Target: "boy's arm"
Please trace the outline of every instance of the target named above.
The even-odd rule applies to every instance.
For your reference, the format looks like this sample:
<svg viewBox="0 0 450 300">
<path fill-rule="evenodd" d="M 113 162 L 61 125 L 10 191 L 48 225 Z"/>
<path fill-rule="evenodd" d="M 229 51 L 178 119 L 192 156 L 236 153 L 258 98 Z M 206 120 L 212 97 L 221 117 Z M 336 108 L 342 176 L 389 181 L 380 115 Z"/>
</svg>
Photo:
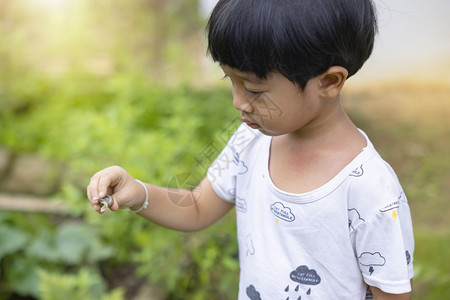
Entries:
<svg viewBox="0 0 450 300">
<path fill-rule="evenodd" d="M 402 294 L 390 294 L 386 293 L 379 289 L 375 287 L 371 286 L 370 288 L 372 292 L 373 296 L 373 300 L 408 300 L 412 299 L 412 291 Z M 411 278 L 411 288 L 412 286 L 413 281 Z"/>
<path fill-rule="evenodd" d="M 181 231 L 195 231 L 203 229 L 214 223 L 226 214 L 234 205 L 219 198 L 216 194 L 207 178 L 204 178 L 200 184 L 192 191 L 186 190 L 173 190 L 147 184 L 148 190 L 150 197 L 156 201 L 149 200 L 149 205 L 147 209 L 140 212 L 140 215 L 155 223 L 164 227 Z"/>
<path fill-rule="evenodd" d="M 218 197 L 212 187 L 208 179 L 206 178 L 193 190 L 172 189 L 155 186 L 150 184 L 144 183 L 147 188 L 149 205 L 146 209 L 141 210 L 138 214 L 155 223 L 164 227 L 181 231 L 196 231 L 207 227 L 219 219 L 224 215 L 235 205 L 225 201 Z M 145 191 L 142 185 L 138 182 L 122 168 L 118 167 L 109 167 L 97 173 L 93 176 L 87 189 L 87 195 L 95 210 L 99 211 L 99 208 L 97 199 L 104 197 L 109 194 L 113 197 L 114 201 L 111 207 L 113 211 L 125 208 L 136 210 L 140 208 L 144 202 L 145 198 Z"/>
</svg>

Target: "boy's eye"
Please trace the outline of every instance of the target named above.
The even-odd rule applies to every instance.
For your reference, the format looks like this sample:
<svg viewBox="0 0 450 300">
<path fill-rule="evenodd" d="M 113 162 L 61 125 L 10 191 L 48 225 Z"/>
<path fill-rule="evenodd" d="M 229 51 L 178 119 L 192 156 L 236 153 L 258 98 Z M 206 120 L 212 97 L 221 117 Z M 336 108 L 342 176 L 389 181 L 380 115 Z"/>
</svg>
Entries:
<svg viewBox="0 0 450 300">
<path fill-rule="evenodd" d="M 261 94 L 263 92 L 257 91 L 255 91 L 246 87 L 245 84 L 242 83 L 242 87 L 243 87 L 246 93 L 252 96 L 257 96 Z M 233 81 L 230 76 L 229 76 L 225 74 L 222 78 L 221 80 L 231 80 L 232 84 L 233 82 Z"/>
<path fill-rule="evenodd" d="M 252 94 L 250 95 L 255 95 L 259 94 L 259 92 L 253 91 L 246 89 L 245 89 L 247 93 Z"/>
<path fill-rule="evenodd" d="M 249 89 L 245 87 L 245 91 L 249 94 L 255 96 L 260 94 L 262 92 L 258 91 L 254 91 Z"/>
</svg>

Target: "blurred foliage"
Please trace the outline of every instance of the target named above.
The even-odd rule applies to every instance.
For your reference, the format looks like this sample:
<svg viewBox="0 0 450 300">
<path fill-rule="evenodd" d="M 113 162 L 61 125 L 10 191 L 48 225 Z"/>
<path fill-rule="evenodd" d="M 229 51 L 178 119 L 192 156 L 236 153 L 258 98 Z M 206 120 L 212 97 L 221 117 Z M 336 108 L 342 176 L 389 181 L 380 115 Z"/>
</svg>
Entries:
<svg viewBox="0 0 450 300">
<path fill-rule="evenodd" d="M 0 300 L 30 296 L 41 299 L 130 299 L 147 282 L 160 285 L 167 299 L 228 299 L 236 296 L 238 268 L 234 218 L 232 213 L 214 227 L 199 233 L 183 234 L 157 227 L 145 220 L 124 212 L 100 216 L 93 212 L 86 199 L 84 189 L 92 173 L 111 164 L 121 164 L 135 177 L 167 187 L 174 176 L 187 173 L 198 179 L 204 176 L 208 165 L 225 143 L 223 135 L 236 126 L 237 115 L 230 105 L 230 92 L 224 89 L 212 90 L 195 88 L 182 82 L 198 82 L 200 65 L 205 53 L 201 48 L 201 28 L 205 23 L 197 14 L 197 1 L 153 0 L 118 1 L 63 1 L 41 0 L 32 2 L 19 0 L 0 2 L 0 108 L 0 144 L 17 153 L 37 153 L 42 156 L 64 162 L 70 171 L 56 197 L 63 197 L 69 205 L 69 214 L 61 217 L 0 211 Z"/>
<path fill-rule="evenodd" d="M 19 92 L 9 99 L 22 99 L 27 109 L 16 110 L 16 101 L 2 101 L 0 143 L 20 152 L 38 152 L 45 156 L 63 161 L 80 174 L 90 174 L 110 164 L 120 164 L 137 178 L 165 186 L 178 174 L 190 172 L 198 178 L 204 176 L 210 158 L 202 155 L 202 149 L 215 142 L 217 149 L 223 148 L 224 142 L 219 138 L 225 129 L 238 124 L 233 122 L 237 116 L 230 105 L 229 92 L 225 90 L 208 91 L 182 86 L 170 89 L 153 84 L 144 76 L 132 73 L 122 73 L 98 78 L 89 74 L 56 78 L 36 77 L 33 82 L 39 82 L 39 90 L 29 91 L 26 98 Z M 86 293 L 85 299 L 100 299 L 93 291 L 101 292 L 105 283 L 99 274 L 110 267 L 102 264 L 122 265 L 137 264 L 136 275 L 161 284 L 171 299 L 204 299 L 212 296 L 226 299 L 235 296 L 238 268 L 234 221 L 232 214 L 225 221 L 202 233 L 182 234 L 156 227 L 144 220 L 123 212 L 98 216 L 89 206 L 83 191 L 69 181 L 64 184 L 59 194 L 69 203 L 71 218 L 81 219 L 83 223 L 70 223 L 66 220 L 60 224 L 44 216 L 27 216 L 16 213 L 4 214 L 0 235 L 0 246 L 3 290 L 25 295 L 41 296 L 45 299 L 53 299 L 52 293 L 72 294 L 72 289 L 78 285 L 77 293 Z M 53 292 L 48 289 L 58 280 L 60 287 Z M 94 278 L 84 278 L 88 274 Z"/>
<path fill-rule="evenodd" d="M 174 177 L 190 175 L 197 180 L 203 177 L 208 166 L 224 145 L 227 136 L 240 122 L 231 105 L 230 92 L 221 88 L 201 87 L 205 79 L 202 42 L 202 28 L 205 22 L 197 15 L 197 0 L 135 0 L 131 1 L 81 0 L 0 1 L 0 144 L 16 152 L 34 153 L 66 163 L 70 171 L 64 175 L 62 189 L 54 196 L 64 198 L 69 206 L 69 214 L 64 216 L 11 212 L 0 212 L 0 300 L 32 297 L 40 299 L 132 299 L 141 288 L 156 283 L 163 291 L 163 299 L 234 299 L 237 293 L 238 268 L 235 220 L 232 213 L 206 231 L 186 234 L 165 230 L 126 212 L 108 213 L 100 216 L 93 212 L 86 199 L 84 189 L 91 174 L 111 164 L 121 165 L 138 179 L 169 187 Z M 450 99 L 448 88 L 424 107 L 423 100 L 412 102 L 410 96 L 418 93 L 406 87 L 410 94 L 390 98 L 387 90 L 347 95 L 352 102 L 349 109 L 357 124 L 367 132 L 380 152 L 395 168 L 404 186 L 411 205 L 416 237 L 416 299 L 441 299 L 449 293 L 448 246 L 449 239 L 447 202 L 450 161 L 448 157 L 448 109 L 441 109 L 437 99 Z M 429 107 L 438 107 L 430 115 L 437 123 L 408 122 L 398 117 L 413 104 L 418 102 L 417 109 L 408 115 L 424 115 Z M 372 95 L 382 95 L 388 100 L 380 104 Z"/>
<path fill-rule="evenodd" d="M 190 78 L 192 69 L 202 68 L 200 60 L 204 59 L 205 51 L 202 46 L 204 20 L 198 15 L 197 0 L 134 0 L 130 1 L 80 0 L 17 0 L 0 2 L 0 34 L 2 38 L 0 45 L 1 68 L 3 74 L 15 75 L 2 77 L 2 93 L 6 96 L 17 89 L 26 95 L 40 88 L 40 83 L 27 80 L 43 73 L 54 75 L 81 73 L 88 73 L 98 75 L 105 75 L 131 70 L 140 74 L 145 74 L 155 81 L 167 83 Z M 31 90 L 23 85 L 9 85 L 14 81 L 24 81 L 32 86 Z"/>
<path fill-rule="evenodd" d="M 50 276 L 50 272 L 55 272 L 67 268 L 83 266 L 90 266 L 91 272 L 98 272 L 93 266 L 98 262 L 112 257 L 115 249 L 101 241 L 101 232 L 98 228 L 93 230 L 88 224 L 79 222 L 67 221 L 56 226 L 54 221 L 43 215 L 32 214 L 28 215 L 6 212 L 0 212 L 0 262 L 2 279 L 0 286 L 2 297 L 13 291 L 21 295 L 31 295 L 38 296 L 41 285 L 41 279 Z M 95 280 L 89 280 L 90 284 L 94 285 Z"/>
<path fill-rule="evenodd" d="M 87 269 L 81 269 L 75 274 L 63 274 L 51 273 L 44 271 L 41 272 L 40 277 L 42 282 L 40 286 L 40 299 L 47 300 L 59 300 L 63 298 L 69 300 L 80 300 L 78 299 L 95 300 L 99 299 L 106 300 L 117 300 L 124 299 L 124 294 L 122 289 L 116 289 L 109 293 L 105 294 L 105 285 L 99 274 L 93 273 Z"/>
</svg>

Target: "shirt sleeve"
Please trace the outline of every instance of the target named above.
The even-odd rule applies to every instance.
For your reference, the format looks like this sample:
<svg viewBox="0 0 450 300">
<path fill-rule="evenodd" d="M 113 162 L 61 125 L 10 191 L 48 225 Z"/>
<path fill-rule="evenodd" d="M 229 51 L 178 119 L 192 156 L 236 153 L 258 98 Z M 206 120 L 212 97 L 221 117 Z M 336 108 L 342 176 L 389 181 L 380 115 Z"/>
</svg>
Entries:
<svg viewBox="0 0 450 300">
<path fill-rule="evenodd" d="M 233 150 L 233 148 L 228 145 L 222 151 L 216 159 L 209 168 L 207 173 L 207 177 L 217 195 L 224 200 L 230 202 L 234 202 L 235 189 L 236 181 L 236 177 L 233 159 L 235 153 Z"/>
<path fill-rule="evenodd" d="M 413 264 L 414 242 L 412 225 L 409 207 L 405 197 L 403 193 L 399 197 L 395 197 L 390 204 L 382 208 L 359 226 L 353 232 L 354 245 L 356 254 L 361 272 L 365 281 L 368 285 L 376 287 L 387 293 L 399 294 L 411 291 L 410 279 L 413 277 Z"/>
<path fill-rule="evenodd" d="M 261 133 L 249 127 L 245 124 L 241 124 L 231 137 L 223 150 L 209 168 L 207 173 L 207 177 L 217 195 L 224 200 L 230 202 L 235 202 L 236 188 L 236 181 L 238 176 L 242 173 L 244 167 L 241 157 L 250 149 L 252 144 Z"/>
</svg>

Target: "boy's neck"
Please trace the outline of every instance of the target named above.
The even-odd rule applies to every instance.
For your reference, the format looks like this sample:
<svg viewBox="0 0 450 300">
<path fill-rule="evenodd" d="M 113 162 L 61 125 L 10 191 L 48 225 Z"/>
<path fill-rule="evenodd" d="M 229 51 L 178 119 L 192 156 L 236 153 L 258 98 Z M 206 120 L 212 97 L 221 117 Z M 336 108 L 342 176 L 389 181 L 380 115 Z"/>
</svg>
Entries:
<svg viewBox="0 0 450 300">
<path fill-rule="evenodd" d="M 324 146 L 328 144 L 333 144 L 343 139 L 347 140 L 349 138 L 353 137 L 357 139 L 362 136 L 341 105 L 339 99 L 334 99 L 335 103 L 329 105 L 329 106 L 320 116 L 303 127 L 293 132 L 283 136 L 283 140 L 284 140 L 293 146 L 297 145 L 306 146 Z"/>
<path fill-rule="evenodd" d="M 345 112 L 341 109 L 320 122 L 312 125 L 303 127 L 302 129 L 292 133 L 274 137 L 271 144 L 269 160 L 269 170 L 272 181 L 279 188 L 284 191 L 294 193 L 303 193 L 311 191 L 325 184 L 335 176 L 362 151 L 363 148 L 367 146 L 367 141 L 350 119 Z"/>
</svg>

